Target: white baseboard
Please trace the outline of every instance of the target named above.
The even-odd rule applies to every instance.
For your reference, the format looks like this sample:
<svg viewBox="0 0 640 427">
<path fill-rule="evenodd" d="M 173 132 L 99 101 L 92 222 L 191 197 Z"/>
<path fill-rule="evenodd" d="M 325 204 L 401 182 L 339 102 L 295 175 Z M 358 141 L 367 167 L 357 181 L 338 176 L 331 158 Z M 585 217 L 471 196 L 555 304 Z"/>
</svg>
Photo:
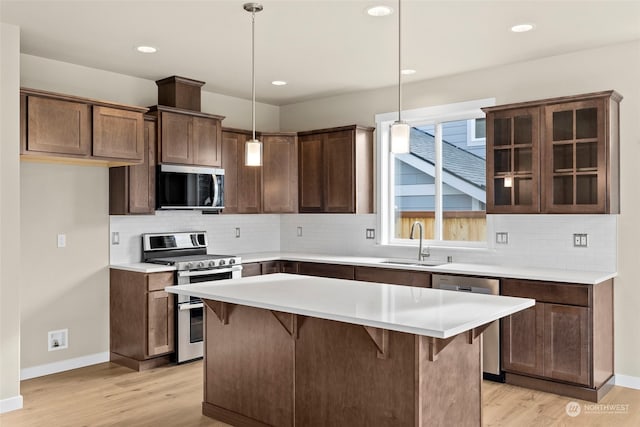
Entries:
<svg viewBox="0 0 640 427">
<path fill-rule="evenodd" d="M 20 379 L 24 380 L 52 374 L 66 371 L 109 361 L 109 352 L 103 352 L 90 355 L 55 362 L 22 369 Z"/>
<path fill-rule="evenodd" d="M 636 389 L 640 390 L 640 377 L 629 376 L 625 375 L 617 374 L 615 376 L 615 385 L 621 386 L 629 388 Z"/>
<path fill-rule="evenodd" d="M 6 399 L 0 400 L 0 414 L 24 408 L 23 407 L 23 395 L 19 395 Z"/>
</svg>

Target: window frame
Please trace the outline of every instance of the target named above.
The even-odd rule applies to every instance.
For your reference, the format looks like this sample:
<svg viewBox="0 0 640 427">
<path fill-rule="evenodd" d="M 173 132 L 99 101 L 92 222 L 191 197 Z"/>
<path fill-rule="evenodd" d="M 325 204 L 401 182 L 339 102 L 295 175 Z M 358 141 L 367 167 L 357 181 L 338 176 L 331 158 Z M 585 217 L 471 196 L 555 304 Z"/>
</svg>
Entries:
<svg viewBox="0 0 640 427">
<path fill-rule="evenodd" d="M 394 154 L 389 152 L 389 127 L 398 118 L 398 111 L 386 113 L 380 113 L 375 116 L 376 126 L 376 182 L 377 210 L 378 244 L 396 246 L 417 246 L 417 242 L 406 239 L 397 239 L 393 237 L 393 216 L 390 201 L 394 200 L 394 188 L 389 177 L 395 175 L 395 169 Z M 469 120 L 485 117 L 485 115 L 480 108 L 496 105 L 495 97 L 427 107 L 409 110 L 403 110 L 402 117 L 410 126 L 417 126 L 439 122 Z M 487 228 L 487 240 L 478 242 L 435 240 L 425 240 L 431 246 L 470 248 L 487 248 L 490 232 Z M 442 178 L 441 174 L 436 174 L 436 237 L 442 235 L 442 219 L 441 198 Z M 441 149 L 437 144 L 436 149 L 436 162 L 441 165 L 442 161 Z"/>
<path fill-rule="evenodd" d="M 476 122 L 479 118 L 467 119 L 467 146 L 471 147 L 475 146 L 486 145 L 486 137 L 478 138 L 476 134 Z"/>
</svg>

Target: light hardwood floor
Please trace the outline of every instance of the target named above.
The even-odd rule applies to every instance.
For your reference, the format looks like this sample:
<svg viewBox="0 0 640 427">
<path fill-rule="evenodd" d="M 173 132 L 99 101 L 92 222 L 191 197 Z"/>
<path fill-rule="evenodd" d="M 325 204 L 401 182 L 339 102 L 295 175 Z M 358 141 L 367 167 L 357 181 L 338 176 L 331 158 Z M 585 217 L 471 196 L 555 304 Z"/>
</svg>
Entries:
<svg viewBox="0 0 640 427">
<path fill-rule="evenodd" d="M 24 409 L 0 415 L 0 427 L 43 426 L 160 426 L 214 426 L 219 427 L 227 425 L 201 415 L 202 387 L 202 361 L 178 366 L 162 367 L 140 373 L 110 363 L 106 363 L 21 382 L 21 392 L 24 398 Z M 599 405 L 555 395 L 492 382 L 483 382 L 483 421 L 485 426 L 617 426 L 640 427 L 640 391 L 615 386 Z M 581 413 L 574 417 L 568 416 L 565 409 L 570 401 L 578 402 Z"/>
</svg>

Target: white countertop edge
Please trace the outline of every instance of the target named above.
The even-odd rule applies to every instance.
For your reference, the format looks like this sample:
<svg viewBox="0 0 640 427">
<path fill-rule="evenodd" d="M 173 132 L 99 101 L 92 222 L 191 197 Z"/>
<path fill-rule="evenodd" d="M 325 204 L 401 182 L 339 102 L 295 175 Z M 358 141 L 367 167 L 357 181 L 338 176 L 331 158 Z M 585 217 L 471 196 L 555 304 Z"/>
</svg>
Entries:
<svg viewBox="0 0 640 427">
<path fill-rule="evenodd" d="M 329 320 L 402 332 L 444 339 L 452 337 L 502 318 L 535 305 L 535 300 L 522 298 L 493 296 L 497 298 L 508 298 L 514 300 L 522 300 L 520 303 L 487 316 L 444 330 L 425 329 L 408 325 L 384 322 L 375 320 L 332 313 L 321 312 L 310 309 L 305 309 L 280 305 L 273 303 L 260 302 L 238 298 L 213 295 L 205 291 L 199 291 L 189 287 L 189 285 L 166 287 L 164 291 L 178 295 L 187 295 L 215 301 L 283 312 Z M 212 288 L 224 284 L 220 282 L 205 283 Z M 402 286 L 398 285 L 373 284 L 368 283 L 366 285 L 379 286 Z M 451 292 L 437 289 L 425 288 L 425 290 L 439 292 Z M 205 285 L 204 282 L 197 285 Z"/>
<path fill-rule="evenodd" d="M 169 266 L 158 264 L 149 263 L 145 263 L 141 262 L 142 263 L 116 264 L 111 264 L 109 268 L 113 269 L 129 271 L 143 273 L 150 273 L 167 272 L 176 271 L 176 268 L 173 266 Z"/>
<path fill-rule="evenodd" d="M 324 255 L 326 254 L 305 254 L 268 252 L 266 253 L 258 253 L 240 254 L 243 263 L 284 260 L 291 261 L 326 263 L 372 267 L 429 272 L 439 274 L 457 274 L 488 277 L 544 281 L 578 284 L 595 285 L 616 277 L 618 272 L 609 272 L 574 270 L 550 269 L 534 267 L 523 267 L 486 264 L 446 263 L 436 266 L 412 266 L 383 263 L 381 261 L 394 258 Z"/>
</svg>

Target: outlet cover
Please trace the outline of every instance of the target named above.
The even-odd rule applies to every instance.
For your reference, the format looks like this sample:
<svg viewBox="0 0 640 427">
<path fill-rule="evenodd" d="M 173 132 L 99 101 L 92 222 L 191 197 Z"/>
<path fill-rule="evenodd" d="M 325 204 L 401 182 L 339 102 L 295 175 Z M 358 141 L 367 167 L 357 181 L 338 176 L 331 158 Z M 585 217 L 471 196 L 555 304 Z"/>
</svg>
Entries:
<svg viewBox="0 0 640 427">
<path fill-rule="evenodd" d="M 375 229 L 369 228 L 367 228 L 366 231 L 366 239 L 375 239 Z"/>
<path fill-rule="evenodd" d="M 58 234 L 57 237 L 57 246 L 58 248 L 62 248 L 66 247 L 66 234 Z"/>
<path fill-rule="evenodd" d="M 302 237 L 303 233 L 302 235 L 302 228 L 303 227 L 299 226 L 297 228 L 297 237 Z"/>
<path fill-rule="evenodd" d="M 60 350 L 68 348 L 68 329 L 61 329 L 63 330 L 48 331 L 48 351 L 53 351 Z"/>
<path fill-rule="evenodd" d="M 508 232 L 496 232 L 496 243 L 499 244 L 508 244 Z"/>
<path fill-rule="evenodd" d="M 235 230 L 235 236 L 236 238 L 240 238 L 241 236 L 241 232 L 240 227 L 236 227 Z"/>
<path fill-rule="evenodd" d="M 112 245 L 119 245 L 120 243 L 120 239 L 119 232 L 112 232 L 112 237 L 111 241 Z"/>
<path fill-rule="evenodd" d="M 573 236 L 573 246 L 576 247 L 588 247 L 588 234 L 584 233 L 574 233 Z"/>
</svg>

